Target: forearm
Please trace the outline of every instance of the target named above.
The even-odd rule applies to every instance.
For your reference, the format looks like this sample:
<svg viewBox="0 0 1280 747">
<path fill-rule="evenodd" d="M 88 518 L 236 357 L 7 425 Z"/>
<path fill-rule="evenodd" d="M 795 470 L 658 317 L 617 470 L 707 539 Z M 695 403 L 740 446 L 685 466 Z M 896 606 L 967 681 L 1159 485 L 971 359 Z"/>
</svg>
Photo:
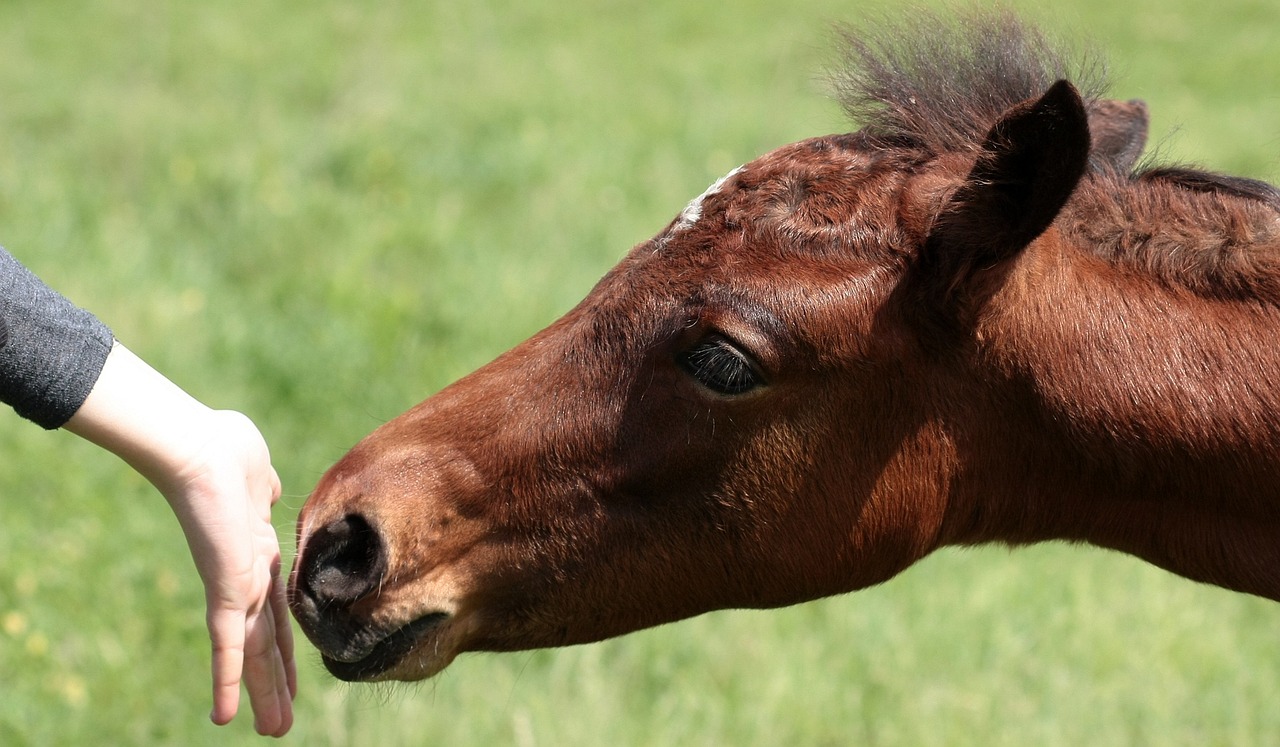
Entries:
<svg viewBox="0 0 1280 747">
<path fill-rule="evenodd" d="M 166 497 L 176 483 L 181 481 L 193 455 L 199 451 L 206 436 L 205 422 L 212 411 L 155 370 L 117 341 L 112 348 L 97 380 L 84 402 L 64 425 L 65 429 L 114 453 L 154 484 Z"/>
</svg>

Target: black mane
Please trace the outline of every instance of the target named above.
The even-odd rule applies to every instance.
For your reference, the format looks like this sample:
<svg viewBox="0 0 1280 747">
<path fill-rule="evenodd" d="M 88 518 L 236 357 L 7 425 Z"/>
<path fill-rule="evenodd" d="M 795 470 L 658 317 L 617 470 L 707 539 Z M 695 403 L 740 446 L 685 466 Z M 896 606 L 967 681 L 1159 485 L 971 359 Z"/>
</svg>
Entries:
<svg viewBox="0 0 1280 747">
<path fill-rule="evenodd" d="M 1143 170 L 1134 176 L 1136 181 L 1152 183 L 1161 182 L 1170 183 L 1191 191 L 1209 193 L 1224 194 L 1265 203 L 1280 212 L 1280 189 L 1266 182 L 1258 180 L 1178 167 L 1154 166 Z"/>
</svg>

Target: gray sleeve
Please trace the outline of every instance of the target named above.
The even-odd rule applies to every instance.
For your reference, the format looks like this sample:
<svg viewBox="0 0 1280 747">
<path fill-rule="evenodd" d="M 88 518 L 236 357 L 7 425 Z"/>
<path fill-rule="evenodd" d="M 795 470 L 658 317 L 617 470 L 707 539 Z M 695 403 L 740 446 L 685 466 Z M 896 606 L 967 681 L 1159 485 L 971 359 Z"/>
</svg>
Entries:
<svg viewBox="0 0 1280 747">
<path fill-rule="evenodd" d="M 77 307 L 47 286 L 0 247 L 0 400 L 10 405 L 22 416 L 48 429 L 59 428 L 77 411 L 95 384 L 113 344 L 112 332 L 92 314 Z"/>
</svg>

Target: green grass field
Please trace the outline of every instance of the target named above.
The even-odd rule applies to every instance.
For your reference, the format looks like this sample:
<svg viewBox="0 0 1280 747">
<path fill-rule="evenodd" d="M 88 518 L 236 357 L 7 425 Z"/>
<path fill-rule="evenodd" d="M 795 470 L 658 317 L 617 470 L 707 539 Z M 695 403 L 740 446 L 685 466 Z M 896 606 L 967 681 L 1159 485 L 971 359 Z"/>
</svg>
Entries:
<svg viewBox="0 0 1280 747">
<path fill-rule="evenodd" d="M 821 86 L 822 69 L 835 60 L 830 23 L 865 17 L 867 5 L 830 0 L 696 4 L 678 0 L 542 3 L 181 2 L 17 0 L 0 4 L 0 242 L 57 288 L 99 314 L 129 346 L 208 403 L 250 413 L 268 437 L 286 491 L 276 522 L 291 561 L 294 515 L 321 472 L 366 432 L 545 325 L 576 302 L 628 248 L 659 230 L 689 199 L 730 168 L 784 142 L 849 128 Z M 598 645 L 523 654 L 464 656 L 436 680 L 412 686 L 349 686 L 332 680 L 303 640 L 294 745 L 1260 745 L 1280 743 L 1280 606 L 1190 583 L 1114 553 L 1055 545 L 1023 550 L 943 551 L 882 588 L 781 611 L 718 613 Z M 44 433 L 5 410 L 0 428 L 0 745 L 235 744 L 256 741 L 247 715 L 223 730 L 208 724 L 208 657 L 201 590 L 179 530 L 161 498 L 119 462 L 62 432 Z M 1153 112 L 1153 141 L 1165 157 L 1274 181 L 1280 178 L 1280 11 L 1271 0 L 1084 0 L 1048 10 L 1029 0 L 1013 4 L 1107 50 L 1118 97 L 1145 97 Z"/>
</svg>

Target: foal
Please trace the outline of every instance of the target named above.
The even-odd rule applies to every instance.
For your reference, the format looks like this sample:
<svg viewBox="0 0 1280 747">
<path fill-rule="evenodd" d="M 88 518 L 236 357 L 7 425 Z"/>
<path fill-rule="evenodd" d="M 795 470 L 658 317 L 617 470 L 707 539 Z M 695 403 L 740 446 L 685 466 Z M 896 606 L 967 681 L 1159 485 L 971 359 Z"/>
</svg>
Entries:
<svg viewBox="0 0 1280 747">
<path fill-rule="evenodd" d="M 943 545 L 1067 539 L 1123 550 L 1190 578 L 1280 600 L 1280 307 L 1280 196 L 1266 184 L 1187 170 L 1135 169 L 1147 132 L 1143 105 L 1102 100 L 1035 31 L 1002 14 L 969 18 L 947 33 L 925 24 L 898 34 L 850 38 L 850 71 L 839 80 L 842 99 L 863 129 L 782 147 L 732 172 L 621 261 L 576 308 L 533 338 L 376 430 L 327 472 L 299 516 L 299 554 L 291 579 L 291 608 L 335 675 L 348 680 L 417 679 L 433 675 L 462 651 L 523 649 L 591 641 L 720 608 L 786 605 L 877 584 Z"/>
</svg>

